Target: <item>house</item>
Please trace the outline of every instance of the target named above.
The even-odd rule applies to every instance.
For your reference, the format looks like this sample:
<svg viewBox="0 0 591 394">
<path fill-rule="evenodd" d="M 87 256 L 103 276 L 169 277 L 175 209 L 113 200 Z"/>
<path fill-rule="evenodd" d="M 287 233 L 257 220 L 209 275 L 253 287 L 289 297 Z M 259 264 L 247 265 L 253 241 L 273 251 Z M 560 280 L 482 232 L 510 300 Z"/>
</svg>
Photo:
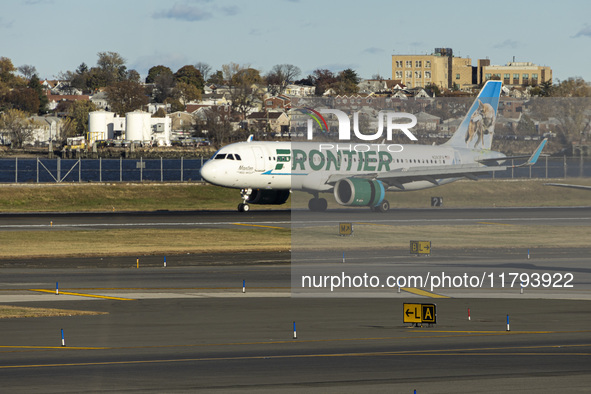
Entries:
<svg viewBox="0 0 591 394">
<path fill-rule="evenodd" d="M 195 122 L 195 118 L 192 113 L 184 111 L 178 111 L 168 115 L 172 123 L 171 127 L 173 132 L 186 132 L 190 131 L 194 128 Z"/>
<path fill-rule="evenodd" d="M 108 109 L 108 101 L 106 92 L 99 92 L 90 97 L 90 101 L 95 105 L 97 109 Z"/>
<path fill-rule="evenodd" d="M 36 127 L 34 128 L 32 137 L 32 141 L 26 141 L 29 143 L 34 143 L 45 144 L 51 141 L 57 141 L 61 136 L 61 129 L 62 121 L 60 118 L 53 116 L 33 116 L 28 119 L 33 121 Z"/>
<path fill-rule="evenodd" d="M 253 112 L 246 117 L 246 121 L 249 129 L 252 129 L 264 131 L 269 131 L 275 133 L 281 133 L 289 131 L 289 118 L 285 112 Z"/>
<path fill-rule="evenodd" d="M 422 111 L 415 115 L 417 120 L 417 126 L 424 130 L 430 131 L 434 131 L 438 130 L 439 125 L 442 118 L 427 113 Z"/>
<path fill-rule="evenodd" d="M 288 96 L 307 97 L 314 96 L 315 92 L 315 86 L 314 86 L 290 84 L 285 87 L 284 94 Z"/>
<path fill-rule="evenodd" d="M 48 101 L 48 105 L 47 107 L 49 111 L 53 111 L 57 108 L 60 103 L 66 103 L 70 104 L 76 101 L 86 101 L 90 100 L 90 96 L 86 95 L 61 95 L 47 94 Z"/>
<path fill-rule="evenodd" d="M 277 95 L 279 96 L 274 96 L 265 98 L 264 103 L 264 107 L 265 111 L 281 110 L 284 111 L 291 107 L 291 99 L 286 96 L 282 95 Z"/>
</svg>

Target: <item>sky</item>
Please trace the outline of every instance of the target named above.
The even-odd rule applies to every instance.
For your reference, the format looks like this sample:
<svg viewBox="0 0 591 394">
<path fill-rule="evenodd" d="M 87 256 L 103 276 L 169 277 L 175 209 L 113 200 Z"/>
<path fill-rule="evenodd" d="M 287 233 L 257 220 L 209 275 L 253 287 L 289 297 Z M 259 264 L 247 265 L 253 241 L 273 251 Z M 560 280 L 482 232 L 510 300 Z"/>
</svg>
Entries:
<svg viewBox="0 0 591 394">
<path fill-rule="evenodd" d="M 320 67 L 336 72 L 352 67 L 362 79 L 378 74 L 385 78 L 392 78 L 391 59 L 392 54 L 431 54 L 436 47 L 452 48 L 455 56 L 470 57 L 474 66 L 479 58 L 489 58 L 492 65 L 503 65 L 514 59 L 552 67 L 554 81 L 577 76 L 591 82 L 591 2 L 584 0 L 565 0 L 561 1 L 499 0 L 490 2 L 414 0 L 410 1 L 344 0 L 336 1 L 314 0 L 116 0 L 0 0 L 0 56 L 11 58 L 15 67 L 27 64 L 35 66 L 40 78 L 54 79 L 60 72 L 73 71 L 83 62 L 91 67 L 96 65 L 98 52 L 115 51 L 125 58 L 128 69 L 136 69 L 144 78 L 151 66 L 166 65 L 174 72 L 184 65 L 205 62 L 215 70 L 231 62 L 255 68 L 265 75 L 276 64 L 290 64 L 300 67 L 302 79 Z"/>
</svg>

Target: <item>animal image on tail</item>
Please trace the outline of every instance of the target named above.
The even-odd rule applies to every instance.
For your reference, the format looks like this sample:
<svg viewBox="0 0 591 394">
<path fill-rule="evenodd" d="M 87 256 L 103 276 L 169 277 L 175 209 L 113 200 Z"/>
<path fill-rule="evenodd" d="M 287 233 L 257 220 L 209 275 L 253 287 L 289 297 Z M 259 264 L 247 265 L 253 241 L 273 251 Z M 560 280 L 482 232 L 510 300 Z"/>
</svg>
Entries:
<svg viewBox="0 0 591 394">
<path fill-rule="evenodd" d="M 480 143 L 484 149 L 484 136 L 494 132 L 495 114 L 494 108 L 489 103 L 482 103 L 482 101 L 478 100 L 478 107 L 471 116 L 467 131 L 466 130 L 465 142 L 469 145 L 475 148 Z M 472 141 L 476 139 L 473 144 L 472 146 Z"/>
</svg>

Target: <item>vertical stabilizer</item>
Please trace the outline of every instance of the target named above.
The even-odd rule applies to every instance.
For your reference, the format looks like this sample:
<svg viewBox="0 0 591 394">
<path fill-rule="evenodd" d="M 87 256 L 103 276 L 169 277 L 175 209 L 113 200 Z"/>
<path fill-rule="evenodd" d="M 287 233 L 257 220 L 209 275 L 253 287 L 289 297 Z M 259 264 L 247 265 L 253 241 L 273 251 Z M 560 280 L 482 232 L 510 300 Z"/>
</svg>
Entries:
<svg viewBox="0 0 591 394">
<path fill-rule="evenodd" d="M 490 149 L 491 147 L 500 94 L 502 83 L 501 81 L 487 81 L 465 117 L 459 127 L 450 139 L 443 145 L 449 145 L 455 147 L 460 147 L 472 149 Z"/>
</svg>

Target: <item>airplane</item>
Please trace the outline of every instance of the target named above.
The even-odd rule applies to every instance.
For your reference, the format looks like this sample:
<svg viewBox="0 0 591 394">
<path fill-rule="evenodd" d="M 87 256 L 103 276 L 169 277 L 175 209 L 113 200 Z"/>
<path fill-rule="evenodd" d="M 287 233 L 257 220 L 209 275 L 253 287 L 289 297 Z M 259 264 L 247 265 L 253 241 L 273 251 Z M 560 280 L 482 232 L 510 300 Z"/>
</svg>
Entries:
<svg viewBox="0 0 591 394">
<path fill-rule="evenodd" d="M 405 191 L 418 190 L 446 184 L 465 178 L 476 180 L 478 175 L 510 168 L 535 164 L 548 139 L 543 140 L 531 156 L 507 156 L 502 153 L 490 151 L 502 82 L 489 80 L 483 87 L 458 128 L 448 141 L 440 145 L 365 143 L 358 144 L 350 141 L 346 143 L 306 142 L 254 141 L 251 135 L 247 141 L 230 144 L 221 148 L 203 166 L 200 172 L 203 179 L 211 184 L 240 190 L 242 201 L 238 206 L 238 211 L 245 212 L 249 210 L 249 204 L 284 204 L 293 190 L 300 190 L 312 194 L 307 207 L 312 211 L 323 211 L 327 209 L 327 199 L 319 197 L 320 193 L 333 193 L 337 203 L 343 206 L 368 207 L 373 211 L 384 212 L 391 206 L 386 199 L 386 191 Z M 512 166 L 503 164 L 509 159 L 527 159 L 525 163 Z"/>
</svg>

